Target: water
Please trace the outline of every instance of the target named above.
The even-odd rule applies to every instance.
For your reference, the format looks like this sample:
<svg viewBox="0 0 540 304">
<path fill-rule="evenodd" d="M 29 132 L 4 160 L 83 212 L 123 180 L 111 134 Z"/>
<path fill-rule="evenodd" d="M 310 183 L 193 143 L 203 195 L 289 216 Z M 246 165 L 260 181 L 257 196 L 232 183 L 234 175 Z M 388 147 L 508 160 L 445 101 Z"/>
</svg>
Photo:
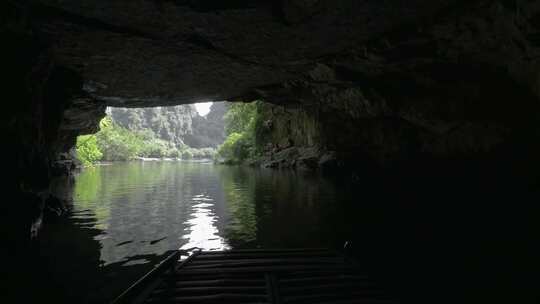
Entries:
<svg viewBox="0 0 540 304">
<path fill-rule="evenodd" d="M 77 175 L 72 193 L 73 205 L 69 217 L 50 217 L 45 223 L 41 236 L 40 252 L 35 260 L 41 270 L 32 272 L 39 298 L 55 299 L 56 303 L 104 303 L 117 295 L 166 256 L 169 250 L 198 247 L 207 250 L 246 248 L 326 247 L 339 250 L 345 242 L 352 240 L 355 255 L 371 277 L 400 297 L 429 300 L 441 294 L 450 295 L 459 302 L 476 301 L 480 299 L 515 299 L 518 293 L 523 304 L 538 296 L 537 275 L 540 271 L 538 241 L 538 209 L 509 208 L 504 204 L 495 204 L 495 198 L 504 202 L 517 201 L 516 191 L 505 191 L 513 196 L 506 197 L 487 189 L 455 184 L 460 179 L 413 178 L 401 175 L 378 177 L 370 175 L 364 180 L 346 181 L 327 180 L 317 175 L 298 172 L 216 165 L 208 163 L 160 162 L 134 162 L 113 164 L 84 170 Z"/>
<path fill-rule="evenodd" d="M 352 233 L 347 214 L 354 214 L 354 200 L 346 189 L 338 190 L 336 185 L 316 175 L 309 175 L 288 171 L 217 165 L 208 163 L 166 162 L 130 162 L 99 166 L 84 170 L 76 176 L 73 194 L 73 205 L 69 218 L 46 225 L 44 247 L 49 251 L 51 267 L 57 268 L 55 276 L 59 277 L 68 276 L 70 272 L 79 273 L 84 276 L 77 288 L 61 285 L 63 289 L 70 291 L 69 299 L 80 301 L 93 293 L 89 302 L 98 302 L 119 292 L 160 260 L 167 251 L 177 249 L 201 248 L 207 250 L 220 250 L 236 248 L 276 248 L 321 247 L 340 248 Z M 58 252 L 62 252 L 62 267 L 58 268 Z"/>
<path fill-rule="evenodd" d="M 196 247 L 208 250 L 221 250 L 234 248 L 301 247 L 326 246 L 341 242 L 344 237 L 336 238 L 336 234 L 328 232 L 340 229 L 336 226 L 343 218 L 332 218 L 340 208 L 333 203 L 337 196 L 335 188 L 322 178 L 302 176 L 290 171 L 285 172 L 239 167 L 218 166 L 208 163 L 197 163 L 142 162 L 138 163 L 119 163 L 85 170 L 76 177 L 73 206 L 74 218 L 87 220 L 84 225 L 102 232 L 94 238 L 101 244 L 100 258 L 104 266 L 123 261 L 129 257 L 163 253 L 168 250 L 180 248 L 185 249 Z"/>
</svg>

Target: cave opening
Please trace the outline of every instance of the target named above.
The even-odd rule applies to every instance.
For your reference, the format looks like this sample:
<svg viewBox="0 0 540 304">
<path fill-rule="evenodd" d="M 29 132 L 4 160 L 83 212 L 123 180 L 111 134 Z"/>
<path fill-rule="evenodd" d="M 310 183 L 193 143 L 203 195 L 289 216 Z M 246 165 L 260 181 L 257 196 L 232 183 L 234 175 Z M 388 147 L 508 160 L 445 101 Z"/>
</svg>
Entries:
<svg viewBox="0 0 540 304">
<path fill-rule="evenodd" d="M 481 0 L 477 1 L 363 1 L 347 0 L 235 1 L 219 4 L 208 1 L 99 0 L 73 1 L 36 0 L 32 1 L 4 1 L 0 26 L 6 53 L 2 56 L 5 100 L 1 131 L 5 140 L 2 156 L 5 180 L 1 215 L 6 271 L 4 296 L 14 296 L 18 302 L 37 302 L 66 296 L 66 302 L 105 301 L 85 296 L 90 293 L 113 296 L 116 283 L 132 280 L 162 258 L 156 251 L 203 236 L 214 247 L 322 245 L 338 249 L 348 240 L 358 261 L 392 294 L 406 302 L 476 303 L 481 302 L 537 303 L 540 249 L 537 199 L 540 187 L 540 60 L 540 6 L 534 1 Z M 255 111 L 260 119 L 245 124 L 230 140 L 229 163 L 245 163 L 256 167 L 146 161 L 100 166 L 70 178 L 75 165 L 71 151 L 80 135 L 95 134 L 108 108 L 166 107 L 191 104 L 205 100 L 265 100 L 238 110 Z M 64 200 L 79 203 L 71 215 L 61 215 Z M 158 149 L 136 157 L 153 158 L 171 152 Z M 192 204 L 184 210 L 167 202 L 184 199 Z M 115 253 L 130 248 L 136 252 L 115 258 Z M 208 140 L 203 136 L 190 139 L 195 146 Z M 111 208 L 114 199 L 123 200 L 122 208 Z M 145 235 L 145 225 L 158 234 Z M 196 222 L 201 229 L 185 232 Z M 152 208 L 142 207 L 150 200 Z"/>
</svg>

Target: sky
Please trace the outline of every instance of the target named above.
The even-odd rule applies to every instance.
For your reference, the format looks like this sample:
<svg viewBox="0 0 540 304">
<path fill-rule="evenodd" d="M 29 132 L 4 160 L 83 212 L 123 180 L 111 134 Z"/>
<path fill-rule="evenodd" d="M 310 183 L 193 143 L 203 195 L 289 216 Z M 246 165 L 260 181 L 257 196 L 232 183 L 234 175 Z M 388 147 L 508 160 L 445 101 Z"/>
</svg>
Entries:
<svg viewBox="0 0 540 304">
<path fill-rule="evenodd" d="M 194 104 L 196 109 L 199 114 L 199 115 L 204 116 L 208 114 L 210 110 L 210 106 L 211 106 L 213 102 L 205 102 L 201 103 L 196 103 Z"/>
</svg>

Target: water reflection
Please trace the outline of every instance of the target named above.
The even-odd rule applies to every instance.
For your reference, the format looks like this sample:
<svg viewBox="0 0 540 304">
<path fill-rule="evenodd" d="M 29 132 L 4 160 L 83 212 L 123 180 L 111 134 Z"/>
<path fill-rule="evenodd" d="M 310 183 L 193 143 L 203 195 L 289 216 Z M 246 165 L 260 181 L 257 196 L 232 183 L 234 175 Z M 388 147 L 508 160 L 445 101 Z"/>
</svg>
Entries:
<svg viewBox="0 0 540 304">
<path fill-rule="evenodd" d="M 224 239 L 219 235 L 219 231 L 216 224 L 220 218 L 212 211 L 212 207 L 215 205 L 213 199 L 200 194 L 201 195 L 196 195 L 190 200 L 195 204 L 191 206 L 191 215 L 190 219 L 186 221 L 187 228 L 186 233 L 182 238 L 186 243 L 180 248 L 187 249 L 196 247 L 199 248 L 203 248 L 207 250 L 224 250 L 229 248 Z"/>
<path fill-rule="evenodd" d="M 74 211 L 83 209 L 92 210 L 98 220 L 93 228 L 103 231 L 96 239 L 101 243 L 101 259 L 105 265 L 122 261 L 131 256 L 143 256 L 147 254 L 154 254 L 181 247 L 186 244 L 194 244 L 205 249 L 210 249 L 216 245 L 203 241 L 212 238 L 216 231 L 208 231 L 215 223 L 212 194 L 216 189 L 205 186 L 204 181 L 213 179 L 209 167 L 195 164 L 141 163 L 128 163 L 99 167 L 83 171 L 77 178 L 75 190 Z M 200 205 L 206 200 L 207 205 Z M 201 234 L 202 230 L 209 234 Z"/>
<path fill-rule="evenodd" d="M 508 211 L 491 207 L 477 212 L 471 207 L 485 199 L 485 192 L 479 191 L 476 196 L 455 190 L 454 183 L 435 181 L 430 184 L 412 182 L 370 183 L 368 179 L 362 183 L 330 182 L 317 176 L 304 175 L 293 171 L 281 171 L 187 163 L 122 163 L 85 170 L 76 177 L 72 218 L 46 222 L 42 234 L 39 257 L 31 268 L 34 282 L 41 294 L 48 295 L 58 303 L 104 303 L 123 290 L 162 259 L 172 249 L 198 247 L 210 250 L 229 248 L 341 247 L 345 240 L 353 240 L 360 263 L 375 272 L 390 285 L 404 293 L 424 294 L 426 284 L 437 291 L 433 278 L 453 278 L 452 282 L 461 282 L 462 292 L 468 288 L 476 288 L 478 282 L 486 282 L 485 287 L 513 286 L 518 290 L 537 291 L 534 281 L 525 280 L 526 274 L 539 273 L 529 261 L 536 261 L 538 256 L 535 250 L 538 238 L 538 210 L 529 211 L 529 218 L 518 217 L 509 224 L 501 225 L 509 220 Z M 433 212 L 430 206 L 449 206 L 442 212 Z M 528 248 L 525 255 L 514 252 L 514 248 Z M 63 301 L 58 291 L 65 292 Z M 419 274 L 411 280 L 410 273 Z M 34 271 L 37 266 L 45 270 Z"/>
<path fill-rule="evenodd" d="M 53 287 L 43 290 L 62 290 L 65 294 L 50 295 L 60 303 L 105 303 L 126 288 L 165 256 L 169 250 L 198 247 L 207 250 L 219 250 L 233 248 L 286 247 L 339 247 L 353 232 L 346 215 L 352 216 L 351 205 L 343 194 L 349 191 L 338 191 L 334 186 L 317 177 L 301 176 L 296 173 L 238 167 L 218 166 L 212 164 L 159 162 L 145 163 L 134 162 L 113 164 L 84 170 L 76 176 L 71 216 L 56 222 L 47 222 L 42 237 L 41 266 Z M 65 280 L 77 273 L 77 279 Z M 45 281 L 36 278 L 37 286 Z"/>
<path fill-rule="evenodd" d="M 85 170 L 77 177 L 74 198 L 74 211 L 90 210 L 97 220 L 91 227 L 102 232 L 94 238 L 101 244 L 100 258 L 104 266 L 129 260 L 129 264 L 146 261 L 134 261 L 132 257 L 159 254 L 171 249 L 199 247 L 208 250 L 219 250 L 237 247 L 291 247 L 327 244 L 335 238 L 320 230 L 336 229 L 335 222 L 325 226 L 323 217 L 333 214 L 341 208 L 334 203 L 330 209 L 328 204 L 336 198 L 336 191 L 320 179 L 299 176 L 295 173 L 237 167 L 216 166 L 211 164 L 154 162 L 150 163 L 122 163 Z M 76 218 L 84 218 L 84 214 L 79 214 Z"/>
</svg>

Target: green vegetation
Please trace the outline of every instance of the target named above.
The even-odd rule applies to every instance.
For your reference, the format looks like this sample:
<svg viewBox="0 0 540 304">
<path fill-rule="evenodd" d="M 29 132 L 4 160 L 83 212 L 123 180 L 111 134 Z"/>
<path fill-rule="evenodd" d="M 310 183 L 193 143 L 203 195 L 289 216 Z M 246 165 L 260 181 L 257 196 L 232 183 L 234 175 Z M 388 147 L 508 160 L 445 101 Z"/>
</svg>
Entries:
<svg viewBox="0 0 540 304">
<path fill-rule="evenodd" d="M 97 134 L 80 136 L 77 139 L 76 149 L 78 159 L 82 162 L 84 166 L 90 166 L 100 160 L 109 161 L 126 161 L 135 159 L 140 157 L 155 158 L 174 158 L 193 159 L 212 158 L 215 154 L 215 149 L 211 148 L 194 149 L 184 145 L 178 147 L 173 143 L 157 138 L 153 132 L 149 130 L 141 131 L 132 131 L 115 124 L 110 117 L 105 117 L 100 123 L 100 130 Z"/>
<path fill-rule="evenodd" d="M 219 146 L 217 154 L 225 163 L 239 163 L 255 159 L 258 153 L 256 142 L 256 137 L 258 126 L 260 122 L 258 118 L 258 111 L 259 101 L 249 103 L 237 103 L 230 105 L 224 117 L 225 123 L 225 129 L 227 136 L 223 144 Z"/>
<path fill-rule="evenodd" d="M 215 157 L 216 151 L 214 148 L 186 148 L 178 152 L 181 153 L 181 158 L 184 159 L 211 159 Z"/>
<path fill-rule="evenodd" d="M 100 131 L 92 135 L 78 136 L 76 146 L 77 156 L 84 166 L 90 166 L 99 161 L 127 161 L 139 158 L 170 158 L 187 160 L 192 159 L 208 159 L 217 158 L 226 163 L 238 163 L 247 162 L 257 159 L 260 153 L 256 143 L 261 126 L 260 111 L 260 102 L 256 101 L 249 103 L 235 103 L 230 105 L 224 117 L 225 125 L 225 130 L 227 137 L 217 150 L 213 148 L 192 148 L 184 144 L 179 144 L 161 139 L 150 129 L 129 130 L 114 122 L 111 117 L 107 116 L 100 123 Z"/>
<path fill-rule="evenodd" d="M 77 138 L 76 148 L 77 146 L 77 156 L 84 166 L 92 166 L 93 164 L 101 159 L 103 155 L 100 150 L 98 146 L 96 136 L 92 135 L 84 135 Z"/>
</svg>

